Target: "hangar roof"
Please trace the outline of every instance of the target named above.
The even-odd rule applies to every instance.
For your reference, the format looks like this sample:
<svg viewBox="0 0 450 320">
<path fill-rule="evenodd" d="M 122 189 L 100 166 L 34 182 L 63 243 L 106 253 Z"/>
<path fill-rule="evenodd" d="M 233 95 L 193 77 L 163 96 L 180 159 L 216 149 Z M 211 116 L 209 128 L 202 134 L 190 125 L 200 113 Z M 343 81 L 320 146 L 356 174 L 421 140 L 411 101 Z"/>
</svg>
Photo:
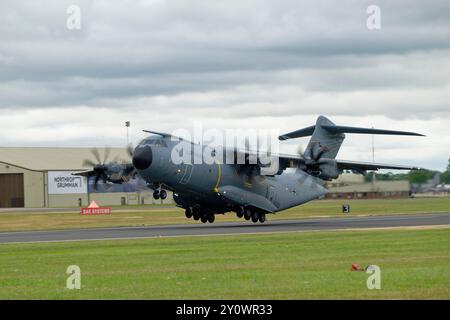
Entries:
<svg viewBox="0 0 450 320">
<path fill-rule="evenodd" d="M 92 160 L 96 162 L 94 155 L 91 152 L 92 148 L 58 147 L 0 147 L 0 162 L 2 162 L 32 170 L 43 171 L 61 170 L 63 171 L 91 169 L 88 167 L 83 167 L 82 164 L 83 160 L 88 159 Z M 118 156 L 120 160 L 130 162 L 131 160 L 125 148 L 110 148 L 109 160 L 111 160 L 115 157 Z M 103 159 L 104 152 L 104 148 L 98 148 L 100 156 Z"/>
</svg>

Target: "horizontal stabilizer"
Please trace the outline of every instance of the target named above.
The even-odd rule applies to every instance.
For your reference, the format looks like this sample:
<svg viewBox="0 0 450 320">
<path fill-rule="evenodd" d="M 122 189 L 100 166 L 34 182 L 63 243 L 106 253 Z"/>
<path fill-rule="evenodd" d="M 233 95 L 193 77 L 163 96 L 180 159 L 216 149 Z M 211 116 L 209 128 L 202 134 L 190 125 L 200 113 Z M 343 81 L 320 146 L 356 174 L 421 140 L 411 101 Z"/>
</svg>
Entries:
<svg viewBox="0 0 450 320">
<path fill-rule="evenodd" d="M 369 134 L 388 135 L 392 135 L 415 136 L 425 136 L 419 133 L 400 131 L 388 130 L 380 129 L 366 128 L 356 127 L 340 126 L 326 125 L 322 125 L 322 128 L 332 133 L 342 133 L 365 134 Z"/>
<path fill-rule="evenodd" d="M 419 170 L 423 168 L 415 166 L 396 165 L 362 162 L 342 160 L 336 160 L 339 170 L 353 170 L 362 172 L 363 171 L 370 171 L 383 169 L 406 170 Z"/>
<path fill-rule="evenodd" d="M 399 131 L 380 129 L 367 128 L 357 127 L 341 126 L 335 125 L 327 119 L 321 115 L 318 120 L 317 124 L 312 126 L 301 129 L 284 134 L 279 136 L 279 140 L 284 140 L 301 137 L 312 136 L 316 130 L 320 130 L 333 134 L 338 135 L 346 133 L 357 134 L 366 134 L 389 135 L 416 136 L 425 136 L 419 133 L 411 132 Z"/>
</svg>

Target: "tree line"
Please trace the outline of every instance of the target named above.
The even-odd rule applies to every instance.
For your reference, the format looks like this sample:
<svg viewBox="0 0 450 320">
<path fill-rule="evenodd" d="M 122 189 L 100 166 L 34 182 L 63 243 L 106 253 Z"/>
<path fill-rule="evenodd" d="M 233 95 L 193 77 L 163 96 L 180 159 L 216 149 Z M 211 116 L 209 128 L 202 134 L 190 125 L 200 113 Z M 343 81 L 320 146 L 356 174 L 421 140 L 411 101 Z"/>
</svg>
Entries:
<svg viewBox="0 0 450 320">
<path fill-rule="evenodd" d="M 442 172 L 438 171 L 434 171 L 422 169 L 405 173 L 395 174 L 390 172 L 388 173 L 376 173 L 375 176 L 376 180 L 383 181 L 388 181 L 407 180 L 411 183 L 415 183 L 419 184 L 424 183 L 431 179 L 438 173 L 440 173 L 440 183 L 446 184 L 450 184 L 450 158 L 449 160 L 446 171 Z M 372 181 L 372 174 L 367 174 L 365 177 L 366 181 Z"/>
</svg>

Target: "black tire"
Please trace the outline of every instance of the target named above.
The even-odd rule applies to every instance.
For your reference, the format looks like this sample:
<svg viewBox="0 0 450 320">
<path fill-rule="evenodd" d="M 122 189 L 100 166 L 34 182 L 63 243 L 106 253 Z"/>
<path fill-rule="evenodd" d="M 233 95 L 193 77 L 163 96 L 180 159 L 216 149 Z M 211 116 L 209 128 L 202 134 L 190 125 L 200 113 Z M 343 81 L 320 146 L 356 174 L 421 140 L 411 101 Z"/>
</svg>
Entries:
<svg viewBox="0 0 450 320">
<path fill-rule="evenodd" d="M 259 221 L 260 223 L 264 223 L 266 220 L 266 216 L 263 212 L 263 214 L 260 214 L 259 217 Z"/>
<path fill-rule="evenodd" d="M 159 194 L 160 198 L 163 200 L 167 198 L 167 191 L 165 190 L 161 190 Z"/>
<path fill-rule="evenodd" d="M 239 207 L 236 212 L 236 214 L 238 218 L 242 218 L 244 215 L 245 209 L 243 207 Z"/>
<path fill-rule="evenodd" d="M 204 215 L 201 215 L 201 221 L 202 223 L 206 223 L 208 220 L 208 216 L 206 214 L 202 214 Z"/>
<path fill-rule="evenodd" d="M 246 210 L 245 208 L 244 215 L 245 220 L 248 220 L 246 221 L 250 220 L 251 216 L 252 216 L 252 212 L 251 209 L 247 208 Z"/>
<path fill-rule="evenodd" d="M 156 201 L 157 200 L 161 197 L 160 196 L 159 190 L 155 190 L 153 193 L 153 197 Z"/>
<path fill-rule="evenodd" d="M 251 218 L 251 219 L 253 223 L 257 223 L 259 219 L 259 214 L 257 212 L 253 212 Z"/>
<path fill-rule="evenodd" d="M 190 219 L 191 218 L 193 217 L 193 209 L 192 207 L 188 207 L 187 209 L 186 207 L 185 214 L 186 218 Z"/>
<path fill-rule="evenodd" d="M 215 215 L 216 214 L 212 213 L 208 215 L 208 221 L 209 223 L 213 223 L 215 220 Z"/>
</svg>

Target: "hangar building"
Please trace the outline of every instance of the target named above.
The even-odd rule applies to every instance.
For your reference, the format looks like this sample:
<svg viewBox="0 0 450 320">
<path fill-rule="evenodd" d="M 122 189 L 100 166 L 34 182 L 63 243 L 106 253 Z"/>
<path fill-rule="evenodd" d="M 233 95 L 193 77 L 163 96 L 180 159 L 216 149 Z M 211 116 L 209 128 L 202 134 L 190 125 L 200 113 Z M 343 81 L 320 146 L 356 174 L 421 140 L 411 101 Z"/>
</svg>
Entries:
<svg viewBox="0 0 450 320">
<path fill-rule="evenodd" d="M 411 186 L 408 180 L 388 181 L 378 181 L 366 182 L 362 175 L 344 173 L 339 178 L 332 181 L 327 184 L 329 192 L 326 196 L 326 198 L 337 199 L 363 199 L 386 198 L 408 198 L 411 194 Z"/>
<path fill-rule="evenodd" d="M 173 199 L 170 193 L 164 201 L 152 199 L 152 190 L 144 186 L 138 189 L 129 187 L 125 189 L 118 185 L 114 186 L 115 188 L 110 190 L 96 191 L 90 186 L 86 178 L 71 175 L 73 173 L 90 169 L 82 166 L 83 160 L 88 159 L 96 161 L 90 148 L 6 147 L 0 147 L 0 208 L 15 207 L 27 207 L 31 208 L 50 207 L 67 207 L 86 206 L 93 200 L 102 205 L 130 205 L 160 203 L 172 203 Z M 110 148 L 109 159 L 117 158 L 126 161 L 132 161 L 124 148 Z M 99 148 L 100 157 L 103 157 L 103 149 Z"/>
</svg>

